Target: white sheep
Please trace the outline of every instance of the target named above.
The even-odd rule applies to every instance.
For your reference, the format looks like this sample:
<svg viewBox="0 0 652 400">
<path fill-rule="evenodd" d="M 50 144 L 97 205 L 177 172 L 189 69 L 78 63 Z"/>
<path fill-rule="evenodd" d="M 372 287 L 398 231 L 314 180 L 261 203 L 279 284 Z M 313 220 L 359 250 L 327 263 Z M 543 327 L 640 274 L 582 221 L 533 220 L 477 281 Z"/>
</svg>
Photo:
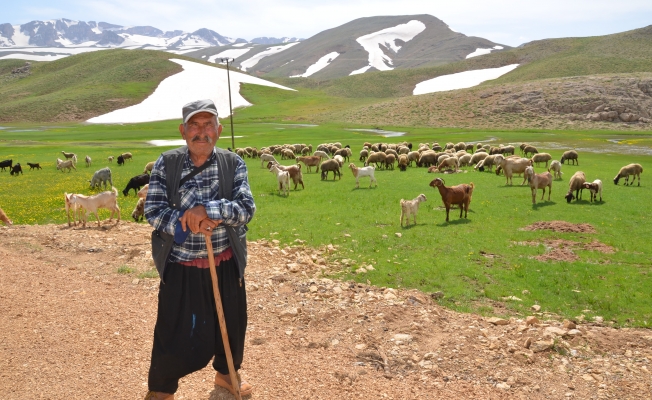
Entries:
<svg viewBox="0 0 652 400">
<path fill-rule="evenodd" d="M 114 156 L 108 156 L 107 158 L 108 162 L 112 163 L 112 162 L 114 158 Z"/>
<path fill-rule="evenodd" d="M 98 208 L 104 208 L 112 211 L 109 220 L 111 222 L 115 212 L 117 212 L 118 216 L 116 224 L 120 222 L 120 209 L 117 202 L 118 190 L 114 187 L 112 187 L 112 191 L 107 191 L 91 196 L 85 196 L 77 194 L 71 195 L 70 202 L 82 207 L 87 210 L 84 216 L 83 227 L 86 226 L 88 215 L 91 213 L 95 214 L 99 228 L 100 224 L 98 213 Z"/>
<path fill-rule="evenodd" d="M 270 165 L 270 172 L 275 174 L 277 178 L 279 185 L 279 196 L 283 189 L 285 196 L 289 196 L 289 186 L 290 176 L 288 172 L 280 169 L 277 164 Z"/>
<path fill-rule="evenodd" d="M 596 203 L 598 194 L 600 195 L 600 202 L 602 202 L 602 187 L 603 185 L 601 180 L 600 179 L 596 179 L 591 183 L 585 182 L 583 185 L 584 188 L 589 190 L 591 199 L 589 201 L 593 202 L 595 198 Z"/>
<path fill-rule="evenodd" d="M 278 164 L 278 163 L 274 156 L 270 154 L 262 154 L 260 155 L 261 163 L 261 168 L 264 168 L 265 162 L 273 162 Z"/>
<path fill-rule="evenodd" d="M 155 161 L 154 161 L 147 163 L 144 169 L 143 173 L 151 173 L 152 170 L 155 163 Z"/>
<path fill-rule="evenodd" d="M 323 159 L 328 159 L 332 158 L 324 151 L 318 150 L 313 153 L 313 156 L 317 156 Z"/>
<path fill-rule="evenodd" d="M 71 172 L 71 168 L 76 170 L 77 172 L 75 165 L 72 160 L 66 160 L 68 161 L 63 161 L 57 164 L 57 169 L 62 171 L 62 173 L 64 169 L 68 169 L 68 172 Z"/>
<path fill-rule="evenodd" d="M 625 177 L 625 185 L 628 186 L 629 176 L 633 174 L 632 185 L 633 185 L 635 179 L 638 177 L 638 186 L 640 186 L 640 175 L 643 171 L 642 165 L 638 164 L 629 164 L 629 165 L 622 167 L 619 172 L 616 176 L 613 181 L 617 186 L 619 179 Z"/>
<path fill-rule="evenodd" d="M 412 215 L 414 220 L 414 224 L 417 225 L 416 218 L 420 202 L 421 203 L 427 201 L 425 194 L 421 194 L 412 200 L 407 200 L 401 199 L 400 201 L 401 209 L 401 213 L 400 222 L 402 227 L 404 218 L 406 218 L 406 226 L 408 226 L 410 217 Z"/>
<path fill-rule="evenodd" d="M 357 167 L 354 163 L 350 163 L 349 167 L 352 171 L 353 174 L 356 179 L 356 188 L 359 188 L 359 177 L 370 177 L 370 183 L 369 188 L 371 188 L 373 183 L 375 183 L 377 188 L 377 182 L 374 175 L 375 170 L 375 166 L 373 165 L 365 167 Z"/>
<path fill-rule="evenodd" d="M 92 160 L 90 156 L 86 155 L 85 158 L 86 167 L 90 167 L 92 164 Z"/>
<path fill-rule="evenodd" d="M 551 163 L 549 169 L 548 167 L 548 172 L 554 171 L 553 175 L 555 179 L 562 179 L 562 170 L 561 172 L 562 164 L 557 160 L 553 160 Z"/>
</svg>

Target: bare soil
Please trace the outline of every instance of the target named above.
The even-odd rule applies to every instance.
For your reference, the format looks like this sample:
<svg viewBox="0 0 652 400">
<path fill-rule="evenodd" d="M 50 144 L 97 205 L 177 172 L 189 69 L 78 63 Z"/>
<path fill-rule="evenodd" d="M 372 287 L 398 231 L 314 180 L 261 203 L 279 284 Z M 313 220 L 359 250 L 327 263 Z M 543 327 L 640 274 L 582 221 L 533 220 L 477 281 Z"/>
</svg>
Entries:
<svg viewBox="0 0 652 400">
<path fill-rule="evenodd" d="M 652 397 L 652 331 L 637 329 L 615 329 L 597 324 L 579 323 L 575 332 L 547 313 L 532 313 L 538 320 L 529 325 L 518 319 L 492 321 L 479 315 L 455 313 L 439 306 L 434 298 L 418 291 L 396 290 L 324 278 L 341 267 L 328 264 L 328 254 L 336 248 L 279 247 L 275 242 L 250 242 L 250 262 L 247 272 L 249 322 L 243 374 L 254 386 L 253 399 L 308 398 L 312 399 L 369 398 L 390 399 L 441 398 L 458 399 L 595 399 L 600 398 L 639 399 Z M 4 399 L 136 399 L 144 397 L 156 313 L 158 280 L 138 275 L 152 270 L 148 225 L 124 222 L 83 229 L 57 225 L 0 227 L 0 277 L 0 396 Z M 212 384 L 214 373 L 209 366 L 183 379 L 176 399 L 231 399 L 230 395 Z"/>
<path fill-rule="evenodd" d="M 577 224 L 571 223 L 564 221 L 540 221 L 521 229 L 527 231 L 546 230 L 550 230 L 554 232 L 575 233 L 595 233 L 597 232 L 593 226 L 585 223 L 581 224 Z"/>
<path fill-rule="evenodd" d="M 562 239 L 547 239 L 542 242 L 532 241 L 516 242 L 520 245 L 537 246 L 541 244 L 545 245 L 546 251 L 544 254 L 534 257 L 536 259 L 540 261 L 562 261 L 571 262 L 579 260 L 579 256 L 576 255 L 574 251 L 580 249 L 590 251 L 596 251 L 607 254 L 612 254 L 616 251 L 614 248 L 596 240 L 588 243 L 583 243 L 575 241 Z"/>
</svg>

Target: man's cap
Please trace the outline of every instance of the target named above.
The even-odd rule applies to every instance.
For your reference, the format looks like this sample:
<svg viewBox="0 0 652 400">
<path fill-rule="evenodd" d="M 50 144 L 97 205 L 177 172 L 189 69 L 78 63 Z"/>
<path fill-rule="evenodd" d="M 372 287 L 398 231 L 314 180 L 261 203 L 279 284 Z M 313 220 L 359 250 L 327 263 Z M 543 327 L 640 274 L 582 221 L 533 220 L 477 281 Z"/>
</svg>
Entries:
<svg viewBox="0 0 652 400">
<path fill-rule="evenodd" d="M 217 117 L 218 113 L 215 105 L 213 101 L 209 99 L 205 99 L 201 100 L 197 100 L 189 103 L 183 106 L 182 112 L 183 116 L 183 124 L 187 123 L 190 118 L 196 114 L 202 112 L 207 112 L 212 114 Z"/>
</svg>

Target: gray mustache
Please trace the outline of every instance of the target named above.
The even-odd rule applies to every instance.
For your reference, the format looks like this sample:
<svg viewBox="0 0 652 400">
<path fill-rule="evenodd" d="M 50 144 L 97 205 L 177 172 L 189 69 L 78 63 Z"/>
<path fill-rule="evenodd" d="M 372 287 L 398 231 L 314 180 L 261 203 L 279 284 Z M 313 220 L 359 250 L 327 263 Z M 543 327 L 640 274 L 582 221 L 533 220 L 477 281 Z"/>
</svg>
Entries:
<svg viewBox="0 0 652 400">
<path fill-rule="evenodd" d="M 192 139 L 192 142 L 196 142 L 203 141 L 203 142 L 210 143 L 211 142 L 210 138 L 206 137 L 201 137 L 197 136 Z"/>
</svg>

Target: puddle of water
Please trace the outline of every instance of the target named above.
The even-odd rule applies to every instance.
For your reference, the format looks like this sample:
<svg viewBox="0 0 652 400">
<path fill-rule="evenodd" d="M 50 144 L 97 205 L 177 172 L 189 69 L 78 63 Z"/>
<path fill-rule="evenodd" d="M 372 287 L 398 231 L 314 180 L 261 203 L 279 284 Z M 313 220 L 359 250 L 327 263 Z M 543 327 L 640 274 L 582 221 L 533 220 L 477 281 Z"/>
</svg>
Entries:
<svg viewBox="0 0 652 400">
<path fill-rule="evenodd" d="M 16 133 L 19 132 L 37 132 L 44 131 L 41 129 L 25 129 L 23 130 L 9 130 L 5 132 L 9 132 Z"/>
<path fill-rule="evenodd" d="M 402 136 L 406 134 L 406 132 L 386 131 L 387 130 L 375 129 L 348 129 L 346 130 L 350 131 L 369 132 L 379 134 L 385 137 L 398 137 Z"/>
<path fill-rule="evenodd" d="M 634 155 L 652 155 L 652 148 L 649 147 L 623 144 L 617 144 L 622 141 L 627 139 L 607 139 L 607 142 L 614 144 L 609 144 L 605 143 L 604 145 L 597 147 L 573 147 L 573 149 L 579 152 L 586 152 L 603 154 L 606 153 L 625 154 Z M 542 148 L 560 150 L 567 150 L 571 148 L 566 144 L 562 144 L 554 142 L 533 142 L 529 143 L 535 147 Z"/>
<path fill-rule="evenodd" d="M 279 125 L 293 127 L 317 127 L 320 125 L 312 124 L 276 124 L 274 125 Z"/>
<path fill-rule="evenodd" d="M 159 147 L 164 146 L 181 146 L 186 145 L 186 141 L 182 139 L 178 139 L 174 140 L 152 140 L 145 142 L 148 144 Z M 234 136 L 234 138 L 241 138 L 244 136 Z M 227 137 L 230 138 L 230 136 Z"/>
</svg>

